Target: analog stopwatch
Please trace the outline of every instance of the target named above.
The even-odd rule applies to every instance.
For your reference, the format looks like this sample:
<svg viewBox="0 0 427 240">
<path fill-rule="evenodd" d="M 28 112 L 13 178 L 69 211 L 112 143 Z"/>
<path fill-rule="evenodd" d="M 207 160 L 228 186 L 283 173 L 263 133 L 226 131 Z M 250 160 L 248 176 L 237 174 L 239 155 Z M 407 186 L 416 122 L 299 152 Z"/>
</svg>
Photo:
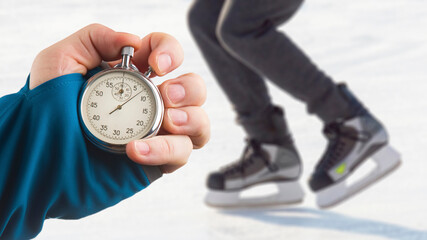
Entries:
<svg viewBox="0 0 427 240">
<path fill-rule="evenodd" d="M 88 139 L 100 148 L 113 152 L 121 153 L 125 152 L 126 144 L 132 140 L 146 138 L 156 135 L 161 126 L 164 112 L 164 107 L 160 92 L 155 84 L 148 78 L 151 72 L 151 68 L 144 74 L 140 73 L 136 67 L 130 62 L 135 50 L 131 47 L 124 47 L 122 50 L 122 59 L 121 63 L 110 69 L 104 70 L 91 77 L 84 85 L 80 96 L 79 111 L 81 125 L 84 132 Z"/>
</svg>

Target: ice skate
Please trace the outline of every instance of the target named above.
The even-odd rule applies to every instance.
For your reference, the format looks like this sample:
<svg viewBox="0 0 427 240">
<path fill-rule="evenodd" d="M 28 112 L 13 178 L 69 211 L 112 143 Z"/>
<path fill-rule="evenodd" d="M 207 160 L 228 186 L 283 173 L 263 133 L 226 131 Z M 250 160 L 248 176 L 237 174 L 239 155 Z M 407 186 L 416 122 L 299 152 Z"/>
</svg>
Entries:
<svg viewBox="0 0 427 240">
<path fill-rule="evenodd" d="M 206 204 L 215 207 L 247 207 L 297 203 L 303 200 L 304 193 L 298 181 L 301 170 L 301 166 L 299 157 L 293 145 L 285 146 L 261 143 L 254 140 L 249 140 L 241 158 L 236 162 L 223 168 L 219 171 L 210 174 L 207 183 L 209 191 L 205 200 Z M 269 183 L 274 183 L 277 187 L 277 193 L 267 196 L 245 197 L 241 194 L 257 185 L 257 186 Z"/>
<path fill-rule="evenodd" d="M 339 121 L 329 124 L 325 127 L 324 132 L 329 142 L 327 149 L 317 166 L 309 182 L 311 188 L 316 194 L 316 200 L 319 207 L 324 208 L 330 207 L 343 201 L 369 186 L 376 181 L 380 179 L 398 167 L 400 163 L 400 156 L 392 147 L 388 145 L 388 136 L 383 126 L 373 117 L 366 110 L 362 114 L 346 121 Z M 368 161 L 373 161 L 376 167 L 362 178 L 352 184 L 349 181 L 356 171 Z"/>
</svg>

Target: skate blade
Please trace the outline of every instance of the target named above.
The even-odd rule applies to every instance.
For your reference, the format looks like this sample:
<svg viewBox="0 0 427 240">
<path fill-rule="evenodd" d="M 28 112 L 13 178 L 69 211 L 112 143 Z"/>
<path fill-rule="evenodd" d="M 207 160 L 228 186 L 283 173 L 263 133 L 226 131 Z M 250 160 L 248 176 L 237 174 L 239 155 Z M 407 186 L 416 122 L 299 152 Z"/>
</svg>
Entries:
<svg viewBox="0 0 427 240">
<path fill-rule="evenodd" d="M 246 191 L 250 191 L 252 187 L 242 191 L 221 191 L 209 190 L 205 198 L 205 202 L 208 206 L 220 208 L 226 208 L 249 207 L 257 207 L 278 205 L 287 204 L 294 204 L 302 202 L 304 195 L 303 189 L 298 181 L 294 181 L 290 182 L 282 182 L 276 183 L 277 189 L 277 193 L 270 195 L 264 196 L 244 197 Z"/>
<path fill-rule="evenodd" d="M 388 174 L 392 172 L 400 166 L 401 161 L 400 154 L 390 146 L 385 146 L 372 155 L 371 158 L 375 163 L 376 167 L 366 175 L 366 177 L 348 186 L 348 180 L 343 181 L 316 193 L 316 199 L 317 205 L 321 208 L 328 208 L 336 205 L 351 197 L 361 191 L 365 189 Z"/>
</svg>

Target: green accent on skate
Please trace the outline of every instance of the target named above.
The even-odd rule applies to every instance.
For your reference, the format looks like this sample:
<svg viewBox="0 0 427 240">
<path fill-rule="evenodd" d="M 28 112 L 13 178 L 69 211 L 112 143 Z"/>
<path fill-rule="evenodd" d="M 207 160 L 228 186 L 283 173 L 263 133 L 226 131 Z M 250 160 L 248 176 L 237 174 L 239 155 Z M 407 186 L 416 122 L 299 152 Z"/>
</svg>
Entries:
<svg viewBox="0 0 427 240">
<path fill-rule="evenodd" d="M 338 166 L 335 170 L 336 173 L 339 174 L 343 174 L 345 172 L 346 168 L 346 163 L 342 163 L 342 164 Z"/>
</svg>

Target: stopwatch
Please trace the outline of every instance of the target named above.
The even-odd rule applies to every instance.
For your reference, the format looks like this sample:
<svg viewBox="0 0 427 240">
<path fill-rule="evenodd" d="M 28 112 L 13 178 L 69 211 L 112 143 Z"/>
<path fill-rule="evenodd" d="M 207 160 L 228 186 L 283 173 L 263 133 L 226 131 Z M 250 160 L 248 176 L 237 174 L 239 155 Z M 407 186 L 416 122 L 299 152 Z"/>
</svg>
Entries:
<svg viewBox="0 0 427 240">
<path fill-rule="evenodd" d="M 134 54 L 134 48 L 127 46 L 121 50 L 122 58 L 121 62 L 112 68 L 101 71 L 90 78 L 83 86 L 79 101 L 79 111 L 80 121 L 83 131 L 88 139 L 97 146 L 108 151 L 118 153 L 124 153 L 126 148 L 126 144 L 133 140 L 152 137 L 157 134 L 161 126 L 164 113 L 164 106 L 161 95 L 156 85 L 152 83 L 149 77 L 151 73 L 151 67 L 143 74 L 130 62 Z"/>
</svg>

